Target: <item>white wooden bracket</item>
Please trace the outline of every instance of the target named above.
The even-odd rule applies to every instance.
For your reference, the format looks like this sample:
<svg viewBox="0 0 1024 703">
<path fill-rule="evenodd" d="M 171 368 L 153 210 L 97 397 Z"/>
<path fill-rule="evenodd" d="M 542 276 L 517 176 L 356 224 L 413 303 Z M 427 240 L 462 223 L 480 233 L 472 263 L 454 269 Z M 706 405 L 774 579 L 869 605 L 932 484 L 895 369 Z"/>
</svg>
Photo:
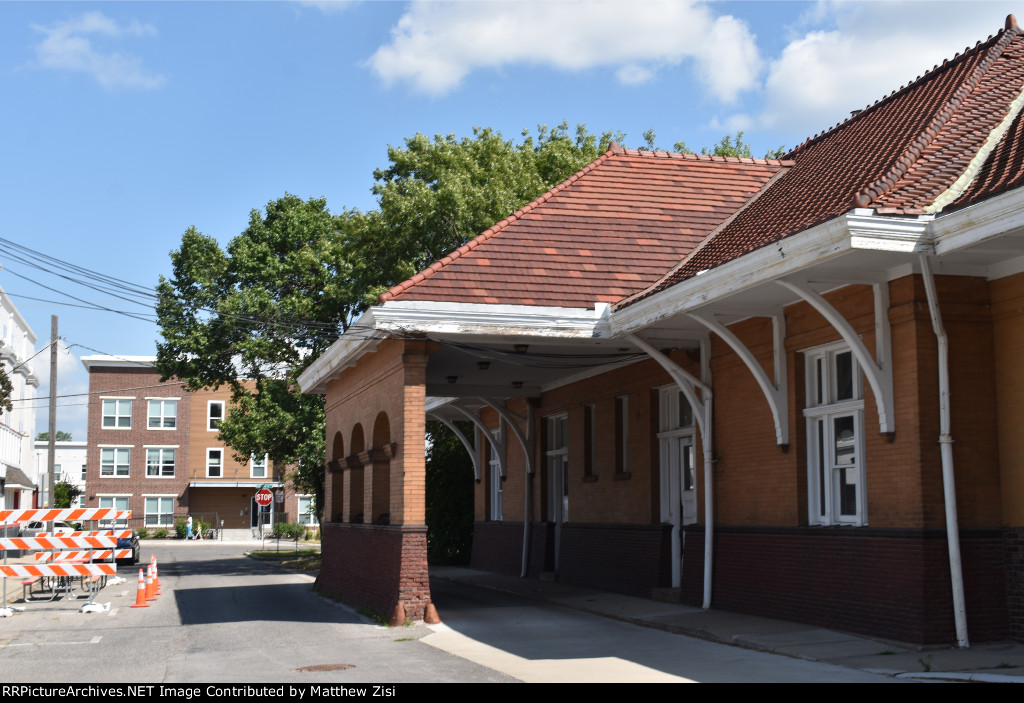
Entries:
<svg viewBox="0 0 1024 703">
<path fill-rule="evenodd" d="M 674 362 L 669 357 L 635 334 L 628 334 L 625 338 L 649 355 L 666 370 L 681 390 L 693 409 L 695 418 L 702 436 L 707 436 L 705 425 L 705 405 L 698 391 L 705 397 L 711 398 L 711 389 L 709 385 L 698 379 Z M 704 365 L 703 360 L 707 355 L 702 352 L 702 369 Z"/>
<path fill-rule="evenodd" d="M 784 447 L 789 444 L 787 371 L 784 346 L 785 330 L 784 316 L 781 311 L 770 316 L 773 326 L 773 345 L 774 353 L 773 380 L 769 379 L 761 364 L 745 345 L 723 324 L 712 315 L 688 313 L 690 317 L 703 325 L 716 334 L 731 347 L 751 372 L 762 391 L 769 405 L 775 425 L 777 444 Z"/>
<path fill-rule="evenodd" d="M 491 431 L 479 417 L 465 408 L 453 403 L 449 406 L 464 415 L 488 440 L 492 444 L 498 449 L 498 457 L 501 477 L 506 477 L 505 462 L 505 450 L 504 441 L 500 441 L 494 437 Z M 475 479 L 480 481 L 480 476 L 478 472 Z"/>
<path fill-rule="evenodd" d="M 524 417 L 511 411 L 505 406 L 486 398 L 479 399 L 497 412 L 499 416 L 509 427 L 521 445 L 526 461 L 526 468 L 527 474 L 532 474 L 532 446 L 529 417 L 530 410 L 528 405 L 528 417 Z M 517 420 L 523 420 L 527 428 L 525 436 Z M 502 476 L 506 475 L 502 466 Z"/>
<path fill-rule="evenodd" d="M 873 288 L 876 347 L 875 359 L 871 356 L 860 337 L 846 319 L 818 293 L 811 289 L 806 281 L 796 282 L 789 280 L 779 279 L 775 282 L 794 293 L 814 307 L 839 334 L 850 348 L 866 377 L 875 397 L 881 434 L 894 433 L 894 407 L 890 328 L 888 317 L 889 302 L 887 281 L 875 280 L 870 282 Z"/>
<path fill-rule="evenodd" d="M 439 415 L 428 412 L 426 416 L 440 422 L 453 432 L 463 445 L 470 457 L 473 465 L 475 481 L 481 480 L 481 471 L 479 453 L 475 448 L 474 444 L 470 442 L 461 430 L 449 419 Z"/>
</svg>

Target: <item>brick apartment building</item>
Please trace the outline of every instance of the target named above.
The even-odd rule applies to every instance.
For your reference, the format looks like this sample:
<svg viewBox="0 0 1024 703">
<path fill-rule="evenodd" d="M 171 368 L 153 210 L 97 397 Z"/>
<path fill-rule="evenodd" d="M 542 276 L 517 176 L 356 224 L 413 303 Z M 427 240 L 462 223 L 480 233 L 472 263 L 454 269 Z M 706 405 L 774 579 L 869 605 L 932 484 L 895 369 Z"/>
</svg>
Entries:
<svg viewBox="0 0 1024 703">
<path fill-rule="evenodd" d="M 530 577 L 547 573 L 564 582 L 794 620 L 903 641 L 926 644 L 1024 638 L 1024 318 L 1024 36 L 1012 15 L 1003 30 L 774 161 L 633 151 L 614 145 L 591 165 L 390 292 L 299 377 L 302 389 L 326 395 L 328 464 L 321 587 L 351 603 L 422 616 L 429 606 L 424 523 L 424 422 L 436 418 L 459 432 L 477 473 L 473 566 Z"/>
<path fill-rule="evenodd" d="M 173 531 L 175 519 L 189 514 L 226 529 L 248 532 L 261 521 L 268 526 L 276 522 L 314 522 L 311 497 L 296 494 L 281 470 L 270 465 L 266 457 L 253 457 L 247 462 L 239 462 L 218 437 L 218 424 L 228 413 L 230 393 L 227 389 L 189 393 L 176 381 L 161 382 L 152 357 L 86 356 L 82 361 L 89 373 L 88 443 L 86 458 L 86 486 L 85 507 L 108 507 L 133 510 L 132 527 L 163 528 Z M 253 496 L 263 486 L 282 496 L 259 515 Z"/>
</svg>

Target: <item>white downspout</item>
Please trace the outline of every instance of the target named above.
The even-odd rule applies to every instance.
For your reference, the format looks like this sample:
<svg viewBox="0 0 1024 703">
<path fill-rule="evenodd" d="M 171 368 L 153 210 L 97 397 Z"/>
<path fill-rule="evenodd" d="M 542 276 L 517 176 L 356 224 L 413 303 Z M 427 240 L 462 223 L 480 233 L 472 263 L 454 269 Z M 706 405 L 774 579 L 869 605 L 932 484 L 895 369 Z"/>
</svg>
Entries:
<svg viewBox="0 0 1024 703">
<path fill-rule="evenodd" d="M 524 448 L 526 455 L 524 479 L 525 486 L 524 509 L 524 525 L 521 570 L 521 578 L 526 578 L 528 569 L 531 509 L 531 491 L 530 480 L 532 464 L 535 449 L 534 444 L 533 405 L 527 400 L 526 440 L 529 446 Z"/>
<path fill-rule="evenodd" d="M 710 339 L 704 339 L 701 344 L 701 379 L 706 389 L 703 393 L 705 419 L 702 434 L 705 511 L 704 582 L 702 609 L 710 609 L 712 594 L 713 538 L 714 512 L 713 503 L 712 456 L 712 433 L 713 423 L 712 410 L 713 396 L 709 389 L 711 384 L 710 363 Z"/>
<path fill-rule="evenodd" d="M 938 344 L 939 395 L 940 409 L 940 449 L 945 505 L 946 526 L 957 644 L 961 648 L 969 647 L 966 617 L 956 501 L 950 420 L 948 358 L 948 342 L 940 314 L 934 281 L 927 256 L 922 253 L 919 258 L 934 331 Z"/>
</svg>

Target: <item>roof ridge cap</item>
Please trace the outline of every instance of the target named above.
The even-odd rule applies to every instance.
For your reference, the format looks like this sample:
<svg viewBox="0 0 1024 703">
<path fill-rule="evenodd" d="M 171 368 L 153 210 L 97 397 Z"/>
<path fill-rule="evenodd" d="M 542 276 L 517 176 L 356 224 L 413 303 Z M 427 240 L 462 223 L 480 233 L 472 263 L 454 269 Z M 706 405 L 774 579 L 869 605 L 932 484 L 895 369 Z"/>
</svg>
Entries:
<svg viewBox="0 0 1024 703">
<path fill-rule="evenodd" d="M 1020 30 L 1015 27 L 1003 29 L 984 57 L 964 80 L 942 108 L 936 113 L 926 127 L 906 147 L 887 172 L 870 184 L 860 189 L 853 199 L 853 207 L 866 208 L 880 196 L 892 189 L 918 159 L 927 147 L 960 108 L 963 102 L 973 90 L 1014 38 L 1018 36 Z"/>
<path fill-rule="evenodd" d="M 411 277 L 387 290 L 378 297 L 378 302 L 382 303 L 395 298 L 485 242 L 528 213 L 580 179 L 614 155 L 624 153 L 617 143 L 612 142 L 606 152 L 565 180 L 549 189 L 532 201 L 490 227 L 452 252 Z"/>
<path fill-rule="evenodd" d="M 995 35 L 991 35 L 986 39 L 984 44 L 979 40 L 973 47 L 969 46 L 962 51 L 936 65 L 913 80 L 893 90 L 888 94 L 861 109 L 856 110 L 844 120 L 809 137 L 790 151 L 785 157 L 792 158 L 798 153 L 808 148 L 813 144 L 853 122 L 862 118 L 890 101 L 895 99 L 938 73 L 986 48 L 990 42 L 997 42 L 1011 30 L 1018 35 L 1021 31 L 1014 21 L 1013 27 L 1008 26 Z"/>
<path fill-rule="evenodd" d="M 750 157 L 721 156 L 713 154 L 702 154 L 641 149 L 624 149 L 620 147 L 620 151 L 616 153 L 629 157 L 654 158 L 665 158 L 717 162 L 767 165 L 792 165 L 795 161 L 784 159 L 773 159 Z"/>
</svg>

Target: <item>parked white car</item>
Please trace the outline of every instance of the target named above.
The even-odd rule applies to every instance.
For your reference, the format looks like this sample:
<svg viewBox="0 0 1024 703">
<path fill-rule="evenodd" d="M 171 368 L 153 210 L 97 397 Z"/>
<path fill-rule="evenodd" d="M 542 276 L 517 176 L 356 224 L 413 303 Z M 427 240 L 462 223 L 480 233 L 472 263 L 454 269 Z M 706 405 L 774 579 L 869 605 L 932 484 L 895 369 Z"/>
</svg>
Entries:
<svg viewBox="0 0 1024 703">
<path fill-rule="evenodd" d="M 47 532 L 46 523 L 38 521 L 31 521 L 22 526 L 20 533 L 21 537 L 31 537 L 43 532 Z M 75 532 L 75 528 L 66 522 L 62 521 L 54 521 L 52 534 L 58 535 Z"/>
</svg>

